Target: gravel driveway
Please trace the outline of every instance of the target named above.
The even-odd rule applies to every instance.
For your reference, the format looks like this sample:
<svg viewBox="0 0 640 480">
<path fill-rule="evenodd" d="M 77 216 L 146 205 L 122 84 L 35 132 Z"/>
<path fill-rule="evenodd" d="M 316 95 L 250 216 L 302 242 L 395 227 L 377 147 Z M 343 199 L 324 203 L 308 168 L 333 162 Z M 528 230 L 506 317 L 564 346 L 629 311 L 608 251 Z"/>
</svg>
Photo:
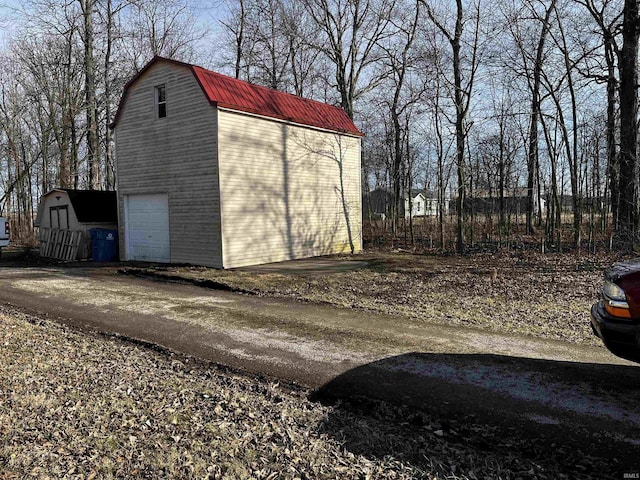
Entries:
<svg viewBox="0 0 640 480">
<path fill-rule="evenodd" d="M 441 435 L 460 435 L 461 425 L 482 423 L 498 437 L 513 436 L 530 438 L 540 450 L 536 455 L 556 455 L 558 442 L 582 457 L 587 469 L 591 458 L 611 462 L 611 479 L 640 472 L 640 435 L 640 370 L 637 365 L 614 357 L 603 348 L 525 337 L 512 336 L 459 327 L 449 327 L 359 311 L 203 289 L 196 287 L 118 276 L 110 269 L 52 268 L 0 268 L 0 303 L 78 327 L 133 339 L 208 360 L 289 381 L 314 389 L 319 400 L 329 402 L 349 398 L 379 398 L 440 415 L 458 427 L 444 428 Z"/>
</svg>

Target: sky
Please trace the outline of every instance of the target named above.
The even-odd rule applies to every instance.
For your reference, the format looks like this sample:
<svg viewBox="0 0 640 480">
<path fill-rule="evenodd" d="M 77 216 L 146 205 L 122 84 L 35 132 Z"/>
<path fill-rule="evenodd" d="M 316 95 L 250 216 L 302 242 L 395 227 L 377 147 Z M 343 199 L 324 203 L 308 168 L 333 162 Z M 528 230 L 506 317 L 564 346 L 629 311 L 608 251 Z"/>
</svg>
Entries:
<svg viewBox="0 0 640 480">
<path fill-rule="evenodd" d="M 15 0 L 0 0 L 0 42 L 4 43 L 13 30 L 14 22 L 12 22 L 6 17 L 10 17 L 17 8 L 19 8 L 22 2 Z"/>
<path fill-rule="evenodd" d="M 197 17 L 199 26 L 206 28 L 213 37 L 219 32 L 220 26 L 220 21 L 226 14 L 227 9 L 223 0 L 191 0 L 189 3 Z M 15 29 L 19 23 L 18 12 L 23 8 L 24 0 L 0 0 L 0 45 L 4 45 Z"/>
</svg>

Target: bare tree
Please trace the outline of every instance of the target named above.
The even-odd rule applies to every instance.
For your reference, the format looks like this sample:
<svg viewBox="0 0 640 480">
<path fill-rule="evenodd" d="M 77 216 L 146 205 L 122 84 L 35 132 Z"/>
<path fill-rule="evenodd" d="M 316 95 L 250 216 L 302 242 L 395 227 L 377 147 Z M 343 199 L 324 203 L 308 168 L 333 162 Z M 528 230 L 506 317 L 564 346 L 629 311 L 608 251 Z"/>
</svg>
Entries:
<svg viewBox="0 0 640 480">
<path fill-rule="evenodd" d="M 103 0 L 97 11 L 99 16 L 101 29 L 98 39 L 100 43 L 103 68 L 98 74 L 102 76 L 102 82 L 103 94 L 101 99 L 103 106 L 103 113 L 101 121 L 103 125 L 102 131 L 104 148 L 103 183 L 105 189 L 110 190 L 115 189 L 116 183 L 115 161 L 114 157 L 112 131 L 109 126 L 112 122 L 118 96 L 130 72 L 120 70 L 116 50 L 123 40 L 123 34 L 119 24 L 119 17 L 131 4 L 130 0 Z"/>
<path fill-rule="evenodd" d="M 322 76 L 322 66 L 319 60 L 320 53 L 318 49 L 309 47 L 309 39 L 317 38 L 319 34 L 318 27 L 306 13 L 304 5 L 298 2 L 286 2 L 283 10 L 282 27 L 289 49 L 292 89 L 295 94 L 301 96 L 312 96 L 316 86 Z"/>
<path fill-rule="evenodd" d="M 411 79 L 412 66 L 417 65 L 420 59 L 416 58 L 416 52 L 412 51 L 421 14 L 420 2 L 416 1 L 412 8 L 403 9 L 397 18 L 393 17 L 390 21 L 396 30 L 396 34 L 385 41 L 380 41 L 380 47 L 384 53 L 382 57 L 383 67 L 388 72 L 390 97 L 383 100 L 390 115 L 393 139 L 392 156 L 392 184 L 393 194 L 392 217 L 392 230 L 394 237 L 397 233 L 399 217 L 403 207 L 402 171 L 410 172 L 405 163 L 409 160 L 408 143 L 410 119 L 413 105 L 419 102 L 425 90 L 423 81 L 416 82 L 415 74 Z M 409 199 L 412 185 L 410 180 L 408 187 Z M 412 12 L 409 17 L 405 12 Z"/>
<path fill-rule="evenodd" d="M 268 87 L 279 90 L 286 90 L 288 75 L 291 69 L 291 53 L 290 42 L 286 35 L 284 24 L 284 14 L 285 6 L 282 0 L 254 0 L 255 3 L 250 23 L 250 35 L 254 43 L 253 54 L 251 58 L 251 66 L 254 71 L 254 80 Z"/>
<path fill-rule="evenodd" d="M 494 192 L 497 196 L 498 228 L 501 241 L 504 234 L 508 232 L 510 227 L 507 215 L 507 203 L 506 198 L 511 182 L 517 152 L 521 149 L 523 145 L 515 131 L 514 123 L 516 119 L 515 106 L 515 101 L 512 95 L 511 85 L 508 79 L 506 84 L 497 83 L 491 91 L 492 105 L 492 115 L 491 122 L 495 125 L 486 136 L 480 138 L 480 143 L 476 148 L 480 149 L 483 162 L 483 172 L 486 176 L 485 188 L 489 189 L 489 199 L 491 203 Z M 495 212 L 492 205 L 491 213 Z"/>
<path fill-rule="evenodd" d="M 606 121 L 606 131 L 607 165 L 613 222 L 617 229 L 618 217 L 620 170 L 616 139 L 616 131 L 617 121 L 616 108 L 618 97 L 618 80 L 616 74 L 616 68 L 620 54 L 617 38 L 621 27 L 622 12 L 617 9 L 617 3 L 612 0 L 576 0 L 579 4 L 583 5 L 592 17 L 598 27 L 597 31 L 602 38 L 602 45 L 604 50 L 605 72 L 601 73 L 602 69 L 596 70 L 588 66 L 584 74 L 587 78 L 594 78 L 599 82 L 606 83 L 607 112 Z M 592 55 L 596 68 L 600 65 L 599 58 Z"/>
<path fill-rule="evenodd" d="M 541 108 L 540 87 L 543 70 L 543 65 L 545 49 L 545 44 L 550 28 L 550 18 L 556 4 L 556 0 L 552 0 L 545 8 L 544 17 L 539 19 L 541 23 L 535 59 L 533 66 L 533 77 L 530 82 L 531 94 L 531 117 L 529 133 L 528 165 L 527 188 L 527 215 L 526 226 L 529 233 L 533 233 L 534 215 L 539 217 L 539 192 L 538 171 L 539 167 L 538 148 L 538 124 L 541 113 Z"/>
<path fill-rule="evenodd" d="M 46 115 L 47 124 L 43 134 L 51 133 L 56 142 L 57 164 L 56 184 L 65 188 L 75 187 L 75 179 L 78 174 L 77 122 L 76 115 L 83 110 L 82 65 L 74 59 L 81 53 L 73 41 L 74 30 L 70 28 L 68 36 L 45 40 L 41 37 L 30 38 L 16 44 L 16 56 L 24 72 L 23 82 L 34 106 L 38 106 L 42 114 Z"/>
<path fill-rule="evenodd" d="M 246 52 L 246 32 L 248 20 L 247 19 L 248 15 L 247 0 L 238 0 L 233 7 L 227 6 L 230 12 L 229 19 L 219 21 L 231 38 L 233 54 L 233 65 L 235 78 L 239 79 L 241 78 Z"/>
<path fill-rule="evenodd" d="M 456 0 L 456 14 L 453 28 L 447 27 L 437 15 L 429 4 L 422 0 L 429 17 L 449 43 L 451 48 L 453 77 L 455 118 L 457 184 L 457 201 L 456 248 L 459 253 L 465 249 L 464 220 L 465 214 L 466 184 L 465 149 L 469 126 L 466 121 L 469 110 L 478 63 L 478 52 L 480 28 L 480 3 L 476 2 L 472 8 L 471 17 L 473 24 L 472 39 L 468 47 L 468 64 L 464 73 L 462 46 L 465 23 L 465 10 L 462 0 Z"/>
<path fill-rule="evenodd" d="M 27 101 L 27 95 L 21 82 L 13 81 L 20 78 L 20 72 L 16 70 L 17 64 L 13 58 L 5 58 L 0 67 L 0 146 L 4 153 L 3 158 L 4 162 L 0 162 L 0 170 L 4 172 L 7 177 L 2 178 L 3 193 L 0 197 L 0 211 L 9 211 L 12 215 L 10 219 L 15 237 L 19 240 L 28 240 L 33 230 L 33 219 L 32 215 L 34 202 L 33 197 L 34 190 L 32 168 L 38 160 L 37 156 L 33 155 L 31 138 L 27 121 L 29 105 Z"/>
<path fill-rule="evenodd" d="M 309 39 L 310 46 L 323 54 L 333 66 L 334 82 L 327 78 L 327 84 L 334 86 L 340 97 L 340 104 L 350 118 L 354 118 L 356 100 L 365 93 L 376 87 L 384 76 L 374 75 L 372 67 L 378 59 L 376 49 L 377 45 L 383 37 L 389 34 L 388 29 L 391 11 L 394 3 L 388 0 L 303 0 L 306 10 L 321 33 L 317 39 Z M 365 72 L 370 73 L 365 86 L 360 84 Z"/>
<path fill-rule="evenodd" d="M 191 4 L 186 0 L 132 0 L 131 6 L 124 11 L 122 21 L 125 26 L 123 33 L 123 41 L 118 44 L 122 51 L 122 55 L 128 64 L 126 70 L 137 72 L 155 55 L 187 61 L 192 61 L 195 56 L 194 46 L 196 42 L 203 38 L 206 32 L 199 28 Z"/>
<path fill-rule="evenodd" d="M 88 180 L 88 185 L 90 189 L 98 189 L 100 185 L 100 157 L 98 136 L 97 113 L 96 86 L 96 71 L 94 57 L 94 30 L 93 26 L 94 6 L 94 0 L 78 0 L 82 13 L 84 29 L 82 33 L 82 37 L 84 46 L 84 63 L 83 61 L 85 80 L 85 104 L 87 127 L 86 126 L 87 146 L 87 159 L 89 179 Z"/>
<path fill-rule="evenodd" d="M 441 99 L 440 90 L 440 82 L 436 80 L 436 88 L 431 105 L 431 111 L 433 115 L 435 139 L 434 139 L 437 161 L 437 176 L 438 226 L 438 235 L 441 248 L 444 250 L 445 246 L 445 214 L 448 209 L 447 189 L 449 182 L 451 166 L 447 167 L 447 161 L 453 142 L 446 139 L 443 131 L 442 120 L 442 110 L 440 104 Z"/>
<path fill-rule="evenodd" d="M 574 70 L 577 62 L 571 58 L 568 44 L 560 14 L 556 5 L 554 9 L 557 26 L 557 32 L 553 36 L 555 42 L 561 53 L 565 70 L 563 74 L 563 80 L 566 84 L 569 93 L 571 126 L 571 135 L 569 132 L 560 100 L 556 90 L 550 85 L 549 93 L 555 104 L 558 111 L 559 124 L 562 132 L 568 161 L 571 187 L 574 239 L 574 247 L 580 248 L 581 239 L 582 193 L 580 189 L 578 147 L 578 116 L 576 86 L 574 80 Z M 544 79 L 549 83 L 546 74 Z"/>
</svg>

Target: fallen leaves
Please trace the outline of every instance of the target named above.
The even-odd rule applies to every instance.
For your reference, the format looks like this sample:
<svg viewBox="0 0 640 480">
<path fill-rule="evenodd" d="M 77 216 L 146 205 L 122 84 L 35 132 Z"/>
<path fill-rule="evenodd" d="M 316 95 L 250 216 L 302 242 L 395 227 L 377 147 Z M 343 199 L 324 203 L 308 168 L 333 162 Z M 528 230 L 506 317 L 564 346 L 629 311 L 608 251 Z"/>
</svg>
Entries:
<svg viewBox="0 0 640 480">
<path fill-rule="evenodd" d="M 137 476 L 152 478 L 350 478 L 371 462 L 361 456 L 346 455 L 339 442 L 316 430 L 329 408 L 310 403 L 305 394 L 279 385 L 242 376 L 193 369 L 185 362 L 113 340 L 71 332 L 63 327 L 45 322 L 31 323 L 15 314 L 0 314 L 0 374 L 3 380 L 0 392 L 0 474 L 4 478 L 31 476 L 42 478 L 120 478 Z M 405 464 L 386 478 L 413 478 L 416 469 Z M 335 456 L 345 462 L 334 462 Z M 348 468 L 345 475 L 339 468 Z"/>
</svg>

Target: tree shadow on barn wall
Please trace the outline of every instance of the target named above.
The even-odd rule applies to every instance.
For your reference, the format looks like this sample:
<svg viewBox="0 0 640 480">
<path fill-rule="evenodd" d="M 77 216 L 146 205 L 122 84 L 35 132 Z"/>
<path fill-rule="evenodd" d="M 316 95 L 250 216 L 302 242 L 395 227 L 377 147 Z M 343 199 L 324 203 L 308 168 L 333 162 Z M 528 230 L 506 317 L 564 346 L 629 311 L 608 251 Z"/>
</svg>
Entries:
<svg viewBox="0 0 640 480">
<path fill-rule="evenodd" d="M 485 475 L 515 478 L 526 472 L 523 478 L 537 478 L 550 471 L 563 473 L 570 478 L 622 478 L 623 473 L 640 471 L 637 446 L 623 439 L 636 439 L 640 421 L 640 367 L 619 365 L 579 363 L 478 354 L 467 355 L 410 353 L 383 359 L 345 372 L 313 393 L 310 398 L 333 407 L 319 429 L 342 444 L 354 454 L 381 459 L 392 457 L 419 469 L 466 478 L 470 470 L 481 479 Z"/>
<path fill-rule="evenodd" d="M 275 136 L 263 137 L 235 131 L 228 135 L 229 143 L 245 146 L 245 151 L 238 162 L 228 162 L 224 164 L 222 178 L 229 182 L 220 186 L 226 199 L 223 203 L 224 216 L 227 220 L 225 225 L 226 253 L 230 264 L 242 264 L 247 258 L 260 259 L 259 263 L 272 262 L 329 254 L 347 250 L 350 223 L 345 219 L 344 193 L 338 187 L 342 179 L 339 165 L 322 157 L 310 147 L 296 130 L 283 125 Z M 264 156 L 248 162 L 251 152 L 261 152 Z"/>
</svg>

